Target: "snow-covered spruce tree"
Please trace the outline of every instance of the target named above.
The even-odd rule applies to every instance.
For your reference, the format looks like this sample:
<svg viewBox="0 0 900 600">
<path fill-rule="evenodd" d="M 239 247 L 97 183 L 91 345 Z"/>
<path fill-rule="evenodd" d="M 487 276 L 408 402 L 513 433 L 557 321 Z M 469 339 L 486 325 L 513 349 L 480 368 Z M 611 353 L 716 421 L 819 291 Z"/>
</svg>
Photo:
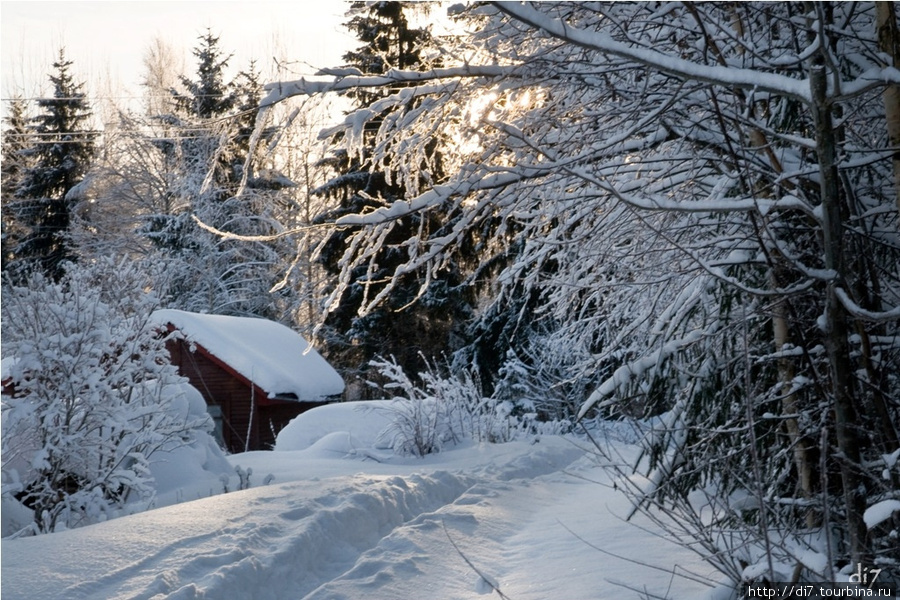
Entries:
<svg viewBox="0 0 900 600">
<path fill-rule="evenodd" d="M 61 264 L 75 258 L 67 236 L 77 195 L 75 188 L 82 180 L 93 157 L 93 147 L 96 133 L 89 128 L 91 112 L 83 91 L 83 84 L 76 83 L 70 71 L 73 63 L 66 59 L 64 49 L 60 49 L 58 60 L 52 64 L 56 72 L 49 77 L 53 87 L 52 97 L 38 99 L 37 103 L 42 112 L 31 119 L 29 129 L 31 146 L 23 152 L 30 162 L 22 176 L 14 198 L 4 198 L 13 217 L 28 232 L 13 250 L 14 258 L 3 266 L 10 276 L 22 277 L 35 268 L 56 279 L 62 275 Z"/>
<path fill-rule="evenodd" d="M 28 230 L 18 221 L 10 207 L 29 163 L 26 153 L 29 147 L 28 108 L 25 100 L 17 96 L 10 102 L 8 114 L 4 119 L 4 126 L 2 136 L 2 161 L 0 161 L 0 187 L 2 222 L 2 249 L 0 255 L 2 262 L 2 271 L 6 271 L 9 261 L 14 258 L 13 250 Z"/>
<path fill-rule="evenodd" d="M 43 533 L 93 523 L 113 515 L 128 502 L 148 500 L 154 491 L 147 463 L 155 451 L 189 443 L 210 423 L 190 418 L 182 411 L 177 392 L 185 381 L 170 363 L 164 340 L 149 317 L 160 301 L 154 294 L 145 292 L 147 267 L 109 258 L 82 265 L 69 263 L 58 283 L 36 272 L 24 284 L 3 286 L 3 359 L 8 362 L 13 394 L 3 397 L 2 420 L 3 494 L 13 494 L 35 511 L 36 530 Z"/>
<path fill-rule="evenodd" d="M 168 302 L 170 306 L 196 311 L 239 314 L 250 312 L 241 303 L 266 297 L 263 292 L 247 297 L 241 287 L 259 280 L 254 267 L 269 262 L 270 257 L 255 256 L 246 261 L 243 253 L 265 252 L 265 247 L 250 243 L 240 247 L 203 229 L 195 220 L 227 232 L 245 234 L 258 233 L 246 227 L 253 216 L 247 205 L 235 196 L 241 177 L 233 171 L 239 159 L 235 154 L 234 138 L 241 128 L 233 114 L 237 98 L 233 83 L 225 81 L 225 73 L 230 57 L 223 54 L 219 47 L 219 39 L 209 31 L 200 37 L 193 53 L 197 61 L 195 79 L 182 74 L 179 88 L 170 90 L 174 104 L 172 113 L 151 116 L 166 126 L 170 137 L 158 137 L 152 141 L 168 166 L 167 195 L 172 198 L 167 204 L 170 210 L 148 216 L 143 232 L 173 267 Z"/>
<path fill-rule="evenodd" d="M 321 334 L 331 358 L 362 379 L 377 378 L 367 365 L 377 356 L 392 356 L 412 374 L 424 370 L 423 358 L 432 359 L 458 345 L 465 329 L 460 325 L 469 317 L 472 300 L 463 283 L 467 266 L 460 261 L 445 264 L 440 273 L 417 269 L 397 275 L 394 285 L 384 286 L 398 266 L 405 263 L 411 250 L 404 243 L 420 230 L 434 232 L 448 226 L 439 210 L 428 214 L 411 214 L 401 217 L 373 254 L 370 261 L 349 271 L 341 270 L 346 257 L 355 253 L 352 231 L 336 230 L 321 244 L 317 255 L 333 276 L 343 279 L 328 299 L 328 311 Z M 439 130 L 432 131 L 416 159 L 424 166 L 409 179 L 393 168 L 384 154 L 376 158 L 376 134 L 386 114 L 378 104 L 391 92 L 387 90 L 360 88 L 346 91 L 355 105 L 353 111 L 369 111 L 370 118 L 359 122 L 360 128 L 338 131 L 333 139 L 339 149 L 321 165 L 333 168 L 338 174 L 316 192 L 341 204 L 335 209 L 320 216 L 319 221 L 328 222 L 340 216 L 383 208 L 395 201 L 415 196 L 423 187 L 443 180 L 442 147 L 448 142 Z M 436 65 L 430 28 L 416 25 L 416 18 L 431 7 L 426 3 L 392 2 L 353 2 L 345 26 L 361 41 L 359 48 L 344 55 L 343 73 L 383 74 L 390 69 L 424 69 Z M 417 100 L 413 99 L 404 108 L 410 116 L 422 109 Z M 355 140 L 349 149 L 341 142 L 349 137 Z M 375 296 L 381 299 L 375 306 L 369 306 Z"/>
<path fill-rule="evenodd" d="M 664 4 L 500 3 L 474 6 L 465 16 L 472 32 L 442 54 L 466 60 L 423 72 L 394 70 L 379 76 L 344 76 L 327 83 L 302 81 L 274 84 L 266 104 L 290 95 L 401 84 L 371 109 L 349 115 L 344 124 L 351 153 L 368 118 L 379 117 L 373 160 L 397 172 L 396 178 L 427 178 L 419 157 L 432 131 L 449 132 L 467 141 L 443 161 L 449 180 L 408 199 L 336 219 L 340 227 L 358 227 L 349 234 L 343 273 L 368 267 L 404 215 L 441 211 L 452 229 L 421 230 L 401 244 L 409 251 L 385 289 L 418 268 L 437 272 L 463 252 L 468 233 L 498 221 L 497 234 L 481 249 L 487 260 L 520 243 L 515 262 L 499 273 L 493 305 L 535 293 L 534 313 L 554 324 L 555 349 L 574 342 L 591 351 L 590 363 L 577 362 L 570 377 L 603 375 L 580 409 L 583 419 L 597 411 L 659 414 L 640 465 L 651 484 L 635 491 L 635 502 L 649 510 L 660 507 L 675 515 L 707 559 L 734 580 L 834 579 L 840 566 L 898 569 L 897 521 L 864 519 L 867 508 L 900 495 L 897 468 L 900 354 L 900 236 L 882 90 L 900 79 L 878 47 L 874 6 L 821 3 Z M 367 311 L 389 294 L 385 290 L 362 306 Z M 697 491 L 713 491 L 699 507 Z M 423 110 L 407 110 L 413 98 Z"/>
<path fill-rule="evenodd" d="M 279 276 L 274 267 L 280 253 L 287 254 L 291 249 L 252 241 L 238 242 L 205 230 L 200 223 L 230 234 L 252 236 L 279 232 L 273 213 L 274 199 L 289 182 L 243 171 L 250 149 L 249 136 L 261 91 L 257 73 L 252 68 L 231 83 L 224 78 L 229 56 L 223 55 L 217 37 L 207 32 L 194 50 L 197 64 L 195 77 L 181 76 L 179 86 L 168 91 L 170 102 L 148 101 L 148 110 L 164 111 L 144 116 L 123 112 L 109 136 L 110 150 L 93 173 L 96 200 L 91 209 L 96 237 L 85 236 L 83 242 L 95 255 L 117 245 L 121 251 L 166 263 L 164 296 L 167 306 L 196 311 L 277 317 L 269 291 Z M 157 55 L 165 51 L 157 47 L 147 61 L 148 94 L 158 94 L 161 83 L 169 80 Z"/>
</svg>

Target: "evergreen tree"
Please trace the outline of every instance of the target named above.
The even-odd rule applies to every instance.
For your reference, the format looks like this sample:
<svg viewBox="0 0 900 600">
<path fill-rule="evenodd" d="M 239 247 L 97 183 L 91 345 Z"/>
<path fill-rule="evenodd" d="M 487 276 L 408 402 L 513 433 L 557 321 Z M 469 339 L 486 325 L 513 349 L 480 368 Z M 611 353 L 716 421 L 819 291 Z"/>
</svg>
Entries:
<svg viewBox="0 0 900 600">
<path fill-rule="evenodd" d="M 368 266 L 359 267 L 353 274 L 354 282 L 346 292 L 333 299 L 325 322 L 326 340 L 333 357 L 347 368 L 365 371 L 370 360 L 378 356 L 392 356 L 412 374 L 423 370 L 422 354 L 429 359 L 460 345 L 463 325 L 470 315 L 464 271 L 458 264 L 450 263 L 431 270 L 405 273 L 402 284 L 393 289 L 384 303 L 363 316 L 360 309 L 383 290 L 383 284 L 414 250 L 401 244 L 412 232 L 422 229 L 433 231 L 451 225 L 442 221 L 439 211 L 430 214 L 415 215 L 394 227 Z M 377 115 L 365 124 L 358 147 L 341 148 L 319 166 L 332 167 L 339 174 L 316 191 L 341 203 L 337 209 L 319 217 L 325 222 L 340 216 L 376 209 L 416 194 L 420 184 L 438 182 L 443 178 L 438 137 L 421 159 L 428 166 L 427 175 L 410 180 L 386 161 L 375 164 L 370 157 L 383 121 Z M 382 74 L 392 69 L 423 69 L 435 66 L 425 52 L 432 39 L 428 28 L 415 28 L 409 20 L 414 10 L 422 10 L 424 5 L 404 2 L 353 2 L 346 27 L 363 43 L 359 48 L 344 55 L 346 66 L 365 74 Z M 348 249 L 349 231 L 336 231 L 321 246 L 322 263 L 333 273 L 339 273 L 342 257 Z M 359 89 L 350 93 L 357 109 L 370 107 L 397 91 Z M 334 142 L 352 144 L 339 136 Z M 432 286 L 425 286 L 425 281 L 436 281 Z M 408 109 L 416 109 L 414 101 Z"/>
<path fill-rule="evenodd" d="M 62 275 L 61 264 L 76 258 L 67 238 L 72 214 L 77 199 L 72 190 L 82 181 L 91 161 L 96 133 L 85 128 L 92 116 L 83 91 L 83 84 L 75 82 L 70 72 L 73 63 L 65 58 L 64 49 L 60 49 L 59 58 L 53 65 L 55 73 L 49 77 L 53 87 L 53 97 L 38 100 L 38 106 L 43 112 L 32 119 L 29 125 L 29 132 L 34 138 L 31 146 L 21 153 L 32 163 L 24 171 L 12 208 L 15 219 L 29 231 L 13 251 L 15 264 L 7 265 L 16 272 L 36 268 L 55 279 Z"/>
<path fill-rule="evenodd" d="M 186 92 L 172 90 L 172 94 L 180 111 L 185 114 L 189 114 L 201 119 L 208 119 L 225 114 L 234 106 L 235 102 L 231 84 L 225 82 L 224 71 L 232 55 L 224 56 L 219 47 L 219 38 L 209 30 L 205 34 L 200 36 L 198 46 L 192 50 L 198 61 L 196 82 L 183 74 L 180 79 Z"/>
<path fill-rule="evenodd" d="M 5 272 L 9 262 L 14 257 L 13 250 L 27 231 L 17 220 L 14 213 L 10 208 L 15 199 L 16 192 L 21 182 L 28 163 L 24 154 L 29 146 L 29 136 L 27 110 L 27 103 L 22 98 L 14 98 L 9 107 L 9 113 L 4 119 L 5 127 L 3 131 L 2 148 L 2 155 L 0 183 L 0 194 L 2 194 L 2 233 L 0 239 L 2 243 L 2 268 Z"/>
<path fill-rule="evenodd" d="M 259 142 L 270 142 L 277 132 L 276 127 L 264 127 L 255 148 L 251 147 L 263 90 L 263 84 L 255 61 L 251 60 L 247 69 L 239 72 L 233 84 L 233 95 L 236 112 L 235 119 L 235 132 L 230 141 L 226 157 L 230 164 L 229 170 L 236 183 L 244 183 L 252 189 L 261 189 L 276 190 L 289 186 L 290 182 L 276 177 L 256 176 L 252 168 L 263 158 L 256 149 L 265 146 Z M 249 169 L 245 179 L 244 169 Z M 255 160 L 248 160 L 255 151 L 256 155 L 251 157 Z"/>
<path fill-rule="evenodd" d="M 226 239 L 207 230 L 197 222 L 227 233 L 242 236 L 265 235 L 273 232 L 273 224 L 267 213 L 270 190 L 258 191 L 243 173 L 250 151 L 250 141 L 262 88 L 254 66 L 233 81 L 227 80 L 225 70 L 231 56 L 220 51 L 218 38 L 207 30 L 194 50 L 197 65 L 194 77 L 180 76 L 181 89 L 170 89 L 174 112 L 152 116 L 162 126 L 163 134 L 155 136 L 150 142 L 161 158 L 165 180 L 159 188 L 165 199 L 159 203 L 161 210 L 147 216 L 142 232 L 172 268 L 169 272 L 169 306 L 188 310 L 273 317 L 273 303 L 267 293 L 275 279 L 273 264 L 278 258 L 272 249 L 260 243 Z"/>
</svg>

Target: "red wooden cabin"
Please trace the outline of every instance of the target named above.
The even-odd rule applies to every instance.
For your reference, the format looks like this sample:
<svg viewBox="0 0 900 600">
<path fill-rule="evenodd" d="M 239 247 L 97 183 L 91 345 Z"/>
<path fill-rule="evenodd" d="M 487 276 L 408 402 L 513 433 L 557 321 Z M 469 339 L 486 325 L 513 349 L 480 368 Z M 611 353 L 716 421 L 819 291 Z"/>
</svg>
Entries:
<svg viewBox="0 0 900 600">
<path fill-rule="evenodd" d="M 343 391 L 343 381 L 333 368 L 297 333 L 280 324 L 262 319 L 199 314 L 172 310 L 161 310 L 154 313 L 154 319 L 171 334 L 167 342 L 172 362 L 203 396 L 215 421 L 220 442 L 231 453 L 271 449 L 277 433 L 292 419 L 306 410 L 335 400 Z"/>
</svg>

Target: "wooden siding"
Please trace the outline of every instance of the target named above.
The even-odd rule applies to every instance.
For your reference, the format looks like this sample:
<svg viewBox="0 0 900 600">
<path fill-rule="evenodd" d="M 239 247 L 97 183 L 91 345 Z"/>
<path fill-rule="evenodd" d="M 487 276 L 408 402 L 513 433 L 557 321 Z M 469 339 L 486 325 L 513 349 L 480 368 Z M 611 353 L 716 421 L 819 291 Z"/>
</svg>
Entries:
<svg viewBox="0 0 900 600">
<path fill-rule="evenodd" d="M 200 346 L 192 353 L 189 344 L 182 340 L 170 340 L 167 344 L 173 363 L 179 370 L 201 394 L 208 405 L 217 405 L 221 408 L 223 443 L 228 452 L 236 453 L 248 450 L 270 450 L 274 445 L 276 434 L 292 419 L 306 410 L 325 403 L 317 402 L 269 400 L 262 390 L 237 376 L 216 362 Z"/>
</svg>

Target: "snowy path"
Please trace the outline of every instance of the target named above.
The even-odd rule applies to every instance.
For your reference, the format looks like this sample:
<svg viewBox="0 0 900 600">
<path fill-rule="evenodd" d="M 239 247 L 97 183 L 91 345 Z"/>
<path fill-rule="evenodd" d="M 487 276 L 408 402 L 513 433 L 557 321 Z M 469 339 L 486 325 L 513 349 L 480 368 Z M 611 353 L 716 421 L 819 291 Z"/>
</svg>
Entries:
<svg viewBox="0 0 900 600">
<path fill-rule="evenodd" d="M 609 515 L 626 511 L 623 500 L 606 487 L 580 479 L 605 477 L 577 448 L 562 438 L 546 438 L 534 447 L 523 443 L 455 449 L 422 461 L 377 462 L 343 458 L 290 461 L 292 453 L 254 453 L 238 457 L 260 473 L 273 466 L 277 481 L 287 481 L 292 463 L 295 480 L 176 505 L 69 532 L 2 542 L 2 595 L 5 600 L 122 598 L 183 600 L 196 598 L 237 599 L 470 599 L 493 593 L 452 545 L 514 600 L 621 598 L 624 590 L 606 580 L 620 580 L 666 593 L 670 576 L 607 557 L 580 542 L 566 527 L 599 546 L 668 568 L 677 563 L 703 571 L 691 555 Z M 703 586 L 678 580 L 670 597 L 697 597 Z"/>
</svg>

